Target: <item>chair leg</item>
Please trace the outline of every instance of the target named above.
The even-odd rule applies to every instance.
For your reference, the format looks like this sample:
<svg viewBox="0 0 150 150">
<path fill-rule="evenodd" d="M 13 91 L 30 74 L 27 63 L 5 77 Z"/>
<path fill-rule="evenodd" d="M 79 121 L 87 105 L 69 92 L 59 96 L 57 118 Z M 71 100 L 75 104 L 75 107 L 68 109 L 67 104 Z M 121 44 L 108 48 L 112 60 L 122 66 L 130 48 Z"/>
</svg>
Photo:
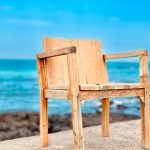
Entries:
<svg viewBox="0 0 150 150">
<path fill-rule="evenodd" d="M 104 137 L 108 137 L 109 135 L 109 112 L 110 102 L 109 98 L 103 98 L 102 101 L 102 136 Z"/>
<path fill-rule="evenodd" d="M 150 116 L 149 112 L 150 114 L 149 107 L 149 97 L 148 90 L 145 90 L 144 104 L 142 101 L 141 104 L 141 131 L 142 143 L 143 147 L 147 149 L 150 148 Z"/>
<path fill-rule="evenodd" d="M 40 105 L 40 131 L 41 145 L 44 147 L 48 146 L 48 99 L 44 98 L 41 94 Z"/>
<path fill-rule="evenodd" d="M 81 103 L 80 99 L 76 96 L 73 96 L 73 99 L 71 100 L 72 116 L 72 124 L 73 128 L 74 144 L 74 150 L 84 150 L 83 135 L 82 119 L 81 107 Z"/>
</svg>

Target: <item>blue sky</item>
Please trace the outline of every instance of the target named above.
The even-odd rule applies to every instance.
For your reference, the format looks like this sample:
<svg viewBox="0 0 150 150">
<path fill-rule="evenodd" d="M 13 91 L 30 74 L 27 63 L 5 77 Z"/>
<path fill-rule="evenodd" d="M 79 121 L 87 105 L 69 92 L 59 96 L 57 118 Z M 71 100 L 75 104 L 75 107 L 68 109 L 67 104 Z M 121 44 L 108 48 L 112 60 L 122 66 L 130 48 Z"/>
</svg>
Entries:
<svg viewBox="0 0 150 150">
<path fill-rule="evenodd" d="M 123 51 L 127 51 L 137 49 L 150 49 L 150 13 L 149 9 L 150 5 L 150 0 L 131 0 L 122 1 L 120 0 L 79 0 L 20 0 L 1 0 L 0 3 L 0 58 L 35 58 L 36 53 L 43 51 L 42 44 L 42 40 L 44 36 L 55 37 L 73 38 L 90 39 L 97 39 L 102 41 L 103 48 L 103 52 L 107 53 Z"/>
</svg>

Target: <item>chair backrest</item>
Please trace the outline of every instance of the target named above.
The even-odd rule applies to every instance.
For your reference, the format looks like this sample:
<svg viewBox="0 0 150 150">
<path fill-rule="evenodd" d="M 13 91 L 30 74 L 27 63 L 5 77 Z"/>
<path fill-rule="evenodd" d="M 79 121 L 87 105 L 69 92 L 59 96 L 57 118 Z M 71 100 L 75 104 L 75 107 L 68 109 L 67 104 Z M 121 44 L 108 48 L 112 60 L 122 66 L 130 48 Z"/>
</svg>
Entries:
<svg viewBox="0 0 150 150">
<path fill-rule="evenodd" d="M 72 39 L 52 38 L 45 38 L 44 41 L 44 51 L 47 52 L 53 50 L 62 48 L 70 46 L 76 46 L 77 68 L 78 66 L 79 76 L 79 84 L 97 84 L 104 83 L 108 81 L 108 78 L 104 59 L 103 58 L 101 44 L 99 41 L 91 40 L 82 40 Z M 63 56 L 59 56 L 51 58 L 48 58 L 46 62 L 46 71 L 48 83 L 48 86 L 50 89 L 51 85 L 68 86 L 69 84 L 68 70 L 67 63 L 67 57 L 68 56 L 64 55 Z"/>
</svg>

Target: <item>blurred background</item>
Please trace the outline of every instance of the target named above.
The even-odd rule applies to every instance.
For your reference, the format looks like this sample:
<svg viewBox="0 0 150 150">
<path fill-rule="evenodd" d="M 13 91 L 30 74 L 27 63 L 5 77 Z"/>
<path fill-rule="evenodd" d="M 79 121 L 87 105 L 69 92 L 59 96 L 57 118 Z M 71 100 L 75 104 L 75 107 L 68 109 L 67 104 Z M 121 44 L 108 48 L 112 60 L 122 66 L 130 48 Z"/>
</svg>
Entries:
<svg viewBox="0 0 150 150">
<path fill-rule="evenodd" d="M 52 0 L 7 0 L 3 1 L 0 1 L 0 114 L 0 140 L 39 134 L 39 120 L 39 89 L 36 62 L 36 54 L 43 51 L 42 43 L 43 37 L 59 37 L 68 38 L 91 39 L 101 40 L 104 54 L 105 53 L 128 51 L 142 49 L 150 49 L 150 43 L 149 39 L 150 31 L 150 15 L 149 8 L 150 2 L 149 0 L 139 1 L 130 1 L 108 0 L 104 1 L 92 0 L 75 0 L 70 1 L 68 0 L 63 1 L 59 0 L 52 1 Z M 139 66 L 138 59 L 128 58 L 130 59 L 120 59 L 117 61 L 109 61 L 107 65 L 110 82 L 139 82 Z M 52 99 L 49 102 L 49 119 L 51 123 L 49 123 L 49 132 L 55 132 L 70 129 L 71 125 L 70 116 L 70 103 L 67 101 L 60 101 Z M 119 98 L 111 99 L 111 110 L 112 114 L 111 118 L 111 122 L 121 121 L 140 118 L 140 107 L 138 99 L 132 97 L 130 98 Z M 84 115 L 83 121 L 85 126 L 95 125 L 100 123 L 99 117 L 101 114 L 101 104 L 100 100 L 87 100 L 82 107 Z M 87 121 L 87 118 L 91 118 L 91 121 Z"/>
</svg>

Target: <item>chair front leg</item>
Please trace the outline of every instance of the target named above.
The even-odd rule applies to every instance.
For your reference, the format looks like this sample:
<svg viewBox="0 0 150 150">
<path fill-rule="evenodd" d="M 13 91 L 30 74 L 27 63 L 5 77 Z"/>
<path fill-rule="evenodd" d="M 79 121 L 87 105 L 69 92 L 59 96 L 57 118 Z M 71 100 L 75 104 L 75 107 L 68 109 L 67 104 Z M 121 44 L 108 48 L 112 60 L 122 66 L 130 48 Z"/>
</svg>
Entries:
<svg viewBox="0 0 150 150">
<path fill-rule="evenodd" d="M 150 114 L 149 107 L 149 93 L 147 88 L 145 88 L 145 89 L 144 104 L 141 100 L 141 133 L 142 143 L 143 147 L 147 149 L 150 148 L 150 116 L 149 112 Z"/>
<path fill-rule="evenodd" d="M 110 101 L 109 98 L 103 98 L 102 101 L 102 136 L 104 137 L 108 137 L 109 135 L 109 111 L 110 107 L 109 109 L 110 105 Z"/>
<path fill-rule="evenodd" d="M 146 54 L 140 57 L 140 79 L 141 83 L 144 83 L 145 84 L 144 95 L 144 102 L 141 101 L 141 129 L 142 143 L 143 147 L 147 149 L 148 148 L 150 148 L 150 116 L 149 112 L 150 114 L 149 107 L 149 86 L 148 73 L 149 75 L 148 70 L 148 51 L 146 51 Z"/>
<path fill-rule="evenodd" d="M 40 137 L 41 145 L 44 146 L 48 146 L 48 99 L 44 97 L 44 89 L 47 89 L 47 84 L 45 70 L 45 59 L 41 59 L 37 58 L 38 73 L 39 77 L 40 87 Z"/>
<path fill-rule="evenodd" d="M 81 106 L 81 102 L 79 97 L 77 96 L 73 96 L 73 98 L 71 100 L 72 116 L 72 124 L 73 128 L 74 144 L 74 150 L 84 150 L 83 134 L 82 119 Z"/>
</svg>

